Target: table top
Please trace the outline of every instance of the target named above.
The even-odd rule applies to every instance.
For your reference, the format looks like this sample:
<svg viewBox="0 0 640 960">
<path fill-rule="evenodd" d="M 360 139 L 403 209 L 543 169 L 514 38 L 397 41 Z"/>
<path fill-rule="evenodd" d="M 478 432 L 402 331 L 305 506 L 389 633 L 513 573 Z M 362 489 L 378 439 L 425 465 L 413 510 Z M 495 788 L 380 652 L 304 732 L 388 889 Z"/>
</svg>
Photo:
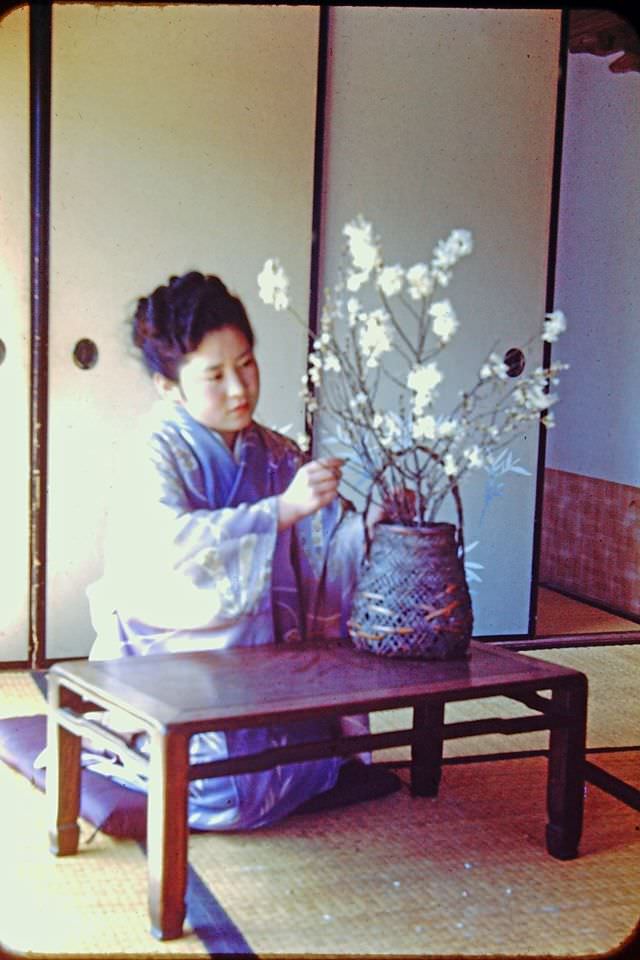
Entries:
<svg viewBox="0 0 640 960">
<path fill-rule="evenodd" d="M 55 664 L 49 672 L 85 697 L 101 704 L 120 708 L 153 727 L 176 728 L 192 733 L 208 729 L 230 729 L 308 717 L 363 712 L 409 706 L 427 699 L 452 701 L 551 688 L 579 675 L 578 671 L 473 640 L 469 657 L 445 661 L 410 660 L 381 657 L 355 649 L 347 639 L 327 642 L 239 647 L 216 651 L 151 655 L 103 661 L 72 661 Z"/>
</svg>

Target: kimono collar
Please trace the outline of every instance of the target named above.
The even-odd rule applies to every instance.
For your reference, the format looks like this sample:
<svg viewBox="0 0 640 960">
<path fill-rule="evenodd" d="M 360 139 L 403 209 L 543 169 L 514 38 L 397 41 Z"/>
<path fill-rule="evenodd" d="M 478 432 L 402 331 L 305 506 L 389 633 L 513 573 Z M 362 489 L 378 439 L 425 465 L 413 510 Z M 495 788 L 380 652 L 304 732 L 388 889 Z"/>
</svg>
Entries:
<svg viewBox="0 0 640 960">
<path fill-rule="evenodd" d="M 205 496 L 210 506 L 232 505 L 238 502 L 251 502 L 264 496 L 258 478 L 262 472 L 255 462 L 255 454 L 260 449 L 259 428 L 254 422 L 238 433 L 232 451 L 219 433 L 195 420 L 183 406 L 176 404 L 175 417 L 182 433 L 188 440 L 200 464 L 203 476 Z"/>
</svg>

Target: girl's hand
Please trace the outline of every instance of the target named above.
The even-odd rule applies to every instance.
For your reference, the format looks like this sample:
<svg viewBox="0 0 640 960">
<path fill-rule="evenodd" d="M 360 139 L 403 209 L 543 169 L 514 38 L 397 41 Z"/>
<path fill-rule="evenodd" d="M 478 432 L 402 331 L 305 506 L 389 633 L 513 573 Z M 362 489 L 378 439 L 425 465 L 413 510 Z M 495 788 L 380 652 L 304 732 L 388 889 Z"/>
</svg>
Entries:
<svg viewBox="0 0 640 960">
<path fill-rule="evenodd" d="M 279 515 L 278 530 L 285 529 L 304 517 L 314 513 L 336 498 L 342 474 L 343 461 L 337 458 L 328 457 L 307 463 L 299 469 L 287 489 L 278 498 Z"/>
</svg>

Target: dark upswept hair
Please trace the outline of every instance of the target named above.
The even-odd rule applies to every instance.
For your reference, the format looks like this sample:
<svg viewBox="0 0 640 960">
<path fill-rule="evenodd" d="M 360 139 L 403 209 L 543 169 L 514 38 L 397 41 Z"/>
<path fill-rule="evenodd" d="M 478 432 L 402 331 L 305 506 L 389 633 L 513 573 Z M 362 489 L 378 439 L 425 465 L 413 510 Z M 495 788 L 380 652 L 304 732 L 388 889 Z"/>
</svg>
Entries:
<svg viewBox="0 0 640 960">
<path fill-rule="evenodd" d="M 230 292 L 219 277 L 191 271 L 179 277 L 172 276 L 166 285 L 159 286 L 148 296 L 139 299 L 133 318 L 133 342 L 142 352 L 145 364 L 150 373 L 157 372 L 177 383 L 180 364 L 184 356 L 196 350 L 207 333 L 229 327 L 235 328 L 245 336 L 252 349 L 254 345 L 254 333 L 242 302 Z"/>
</svg>

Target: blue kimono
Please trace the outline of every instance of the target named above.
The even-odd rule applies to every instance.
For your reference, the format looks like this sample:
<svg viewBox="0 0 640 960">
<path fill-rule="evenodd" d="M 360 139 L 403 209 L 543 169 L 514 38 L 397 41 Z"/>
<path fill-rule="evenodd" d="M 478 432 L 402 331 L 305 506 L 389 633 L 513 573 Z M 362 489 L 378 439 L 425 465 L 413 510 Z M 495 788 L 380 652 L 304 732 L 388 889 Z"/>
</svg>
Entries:
<svg viewBox="0 0 640 960">
<path fill-rule="evenodd" d="M 103 579 L 89 588 L 92 617 L 97 636 L 89 657 L 95 659 L 220 648 L 344 635 L 363 546 L 362 520 L 339 500 L 279 533 L 276 496 L 286 489 L 304 459 L 294 442 L 254 422 L 238 435 L 233 453 L 217 433 L 194 420 L 181 405 L 159 404 L 133 439 L 108 523 Z M 228 830 L 257 828 L 284 817 L 304 801 L 334 785 L 342 759 L 334 758 L 283 765 L 261 772 L 191 782 L 189 798 L 189 825 L 198 830 Z M 322 721 L 309 721 L 266 728 L 195 735 L 191 741 L 191 759 L 201 762 L 267 749 L 285 743 L 315 739 L 327 728 Z M 85 750 L 83 763 L 136 789 L 146 790 L 144 779 L 126 767 Z M 342 723 L 352 732 L 365 732 L 366 718 L 345 718 Z M 111 714 L 103 720 L 118 729 L 118 715 Z M 138 748 L 146 749 L 143 736 Z"/>
</svg>

